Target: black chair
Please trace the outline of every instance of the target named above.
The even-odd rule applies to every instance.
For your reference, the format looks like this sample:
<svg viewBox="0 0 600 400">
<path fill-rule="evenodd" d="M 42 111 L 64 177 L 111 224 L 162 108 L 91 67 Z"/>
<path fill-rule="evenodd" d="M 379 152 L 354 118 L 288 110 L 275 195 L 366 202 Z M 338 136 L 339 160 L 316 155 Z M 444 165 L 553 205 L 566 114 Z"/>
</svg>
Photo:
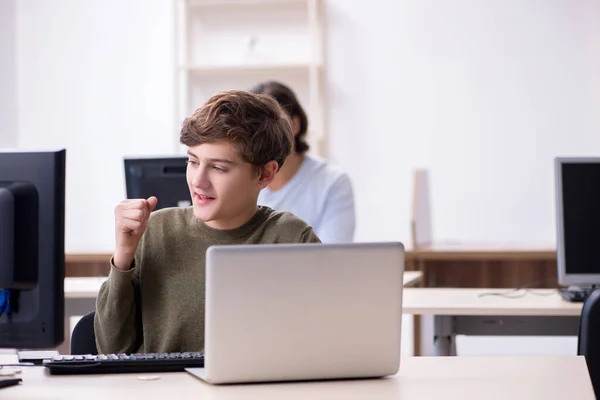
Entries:
<svg viewBox="0 0 600 400">
<path fill-rule="evenodd" d="M 94 321 L 95 311 L 94 311 L 82 317 L 75 326 L 71 337 L 70 350 L 71 354 L 74 355 L 90 354 L 94 355 L 98 354 L 96 346 L 94 326 Z"/>
<path fill-rule="evenodd" d="M 596 398 L 600 398 L 600 290 L 594 290 L 590 295 L 583 305 L 580 322 L 578 341 L 578 355 L 584 356 L 586 361 Z"/>
</svg>

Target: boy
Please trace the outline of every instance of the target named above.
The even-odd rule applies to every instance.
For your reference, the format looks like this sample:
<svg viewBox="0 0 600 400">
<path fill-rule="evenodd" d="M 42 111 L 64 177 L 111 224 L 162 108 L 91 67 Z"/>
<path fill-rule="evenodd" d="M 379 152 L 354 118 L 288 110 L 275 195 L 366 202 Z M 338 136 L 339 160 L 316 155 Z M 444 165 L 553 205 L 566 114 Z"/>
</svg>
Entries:
<svg viewBox="0 0 600 400">
<path fill-rule="evenodd" d="M 115 209 L 115 248 L 109 278 L 99 291 L 94 324 L 98 353 L 175 352 L 204 350 L 204 308 L 205 252 L 210 245 L 225 244 L 305 243 L 320 242 L 311 227 L 292 214 L 257 206 L 259 192 L 269 185 L 291 150 L 293 138 L 289 119 L 271 96 L 240 91 L 231 91 L 215 95 L 184 122 L 180 135 L 180 142 L 188 147 L 188 164 L 186 176 L 193 203 L 192 207 L 163 209 L 151 214 L 158 201 L 154 198 L 122 201 Z"/>
</svg>

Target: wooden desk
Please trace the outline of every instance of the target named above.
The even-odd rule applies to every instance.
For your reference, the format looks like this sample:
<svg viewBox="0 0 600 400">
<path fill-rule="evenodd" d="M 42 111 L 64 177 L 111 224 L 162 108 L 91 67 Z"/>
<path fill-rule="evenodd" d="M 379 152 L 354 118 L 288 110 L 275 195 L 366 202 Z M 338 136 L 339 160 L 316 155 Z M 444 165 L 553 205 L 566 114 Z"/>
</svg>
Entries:
<svg viewBox="0 0 600 400">
<path fill-rule="evenodd" d="M 137 377 L 150 374 L 115 374 L 107 375 L 49 376 L 41 366 L 24 368 L 21 385 L 0 390 L 0 396 L 16 400 L 39 398 L 102 400 L 135 399 L 145 399 L 186 398 L 218 400 L 249 399 L 318 399 L 339 400 L 367 399 L 371 400 L 406 399 L 488 399 L 542 399 L 546 400 L 575 398 L 579 400 L 595 399 L 584 358 L 575 357 L 460 357 L 448 358 L 410 357 L 402 359 L 399 373 L 393 377 L 382 379 L 289 383 L 212 386 L 184 372 L 155 374 L 160 379 L 151 381 L 140 381 Z M 3 356 L 0 360 L 7 362 L 9 357 Z"/>
<path fill-rule="evenodd" d="M 423 169 L 416 169 L 413 176 L 412 205 L 410 220 L 411 236 L 410 240 L 417 269 L 425 272 L 423 287 L 518 287 L 534 282 L 541 281 L 541 287 L 554 287 L 557 281 L 555 243 L 491 243 L 445 242 L 436 241 L 433 232 L 433 215 L 431 210 L 430 171 Z"/>
<path fill-rule="evenodd" d="M 423 246 L 412 252 L 415 261 L 416 269 L 424 272 L 424 286 L 431 287 L 481 287 L 514 288 L 534 283 L 541 287 L 556 287 L 557 278 L 556 250 L 554 244 L 532 243 L 477 244 L 473 243 L 448 243 Z"/>
<path fill-rule="evenodd" d="M 414 256 L 421 260 L 429 261 L 438 260 L 446 260 L 450 261 L 455 260 L 463 261 L 468 260 L 528 260 L 526 259 L 556 261 L 556 249 L 554 245 L 538 243 L 456 243 L 449 242 L 422 246 L 413 251 Z"/>
<path fill-rule="evenodd" d="M 69 254 L 65 254 L 65 262 L 68 263 L 108 263 L 112 255 L 108 253 L 71 253 Z"/>
<path fill-rule="evenodd" d="M 112 254 L 104 253 L 80 254 L 65 254 L 65 277 L 84 277 L 107 276 L 109 272 L 109 262 Z"/>
<path fill-rule="evenodd" d="M 563 300 L 553 289 L 540 289 L 527 292 L 523 291 L 518 292 L 502 289 L 455 289 L 433 288 L 406 288 L 403 292 L 403 313 L 408 314 L 434 316 L 433 331 L 423 328 L 419 329 L 421 349 L 416 349 L 415 354 L 428 354 L 422 348 L 433 342 L 435 355 L 456 355 L 455 338 L 456 334 L 477 335 L 559 335 L 564 336 L 577 335 L 582 303 L 571 303 Z M 492 293 L 511 295 L 514 297 L 491 295 Z"/>
<path fill-rule="evenodd" d="M 405 260 L 407 271 L 415 270 L 424 271 L 423 286 L 432 287 L 502 287 L 506 288 L 517 287 L 539 281 L 541 286 L 550 287 L 555 286 L 557 281 L 556 266 L 556 253 L 554 245 L 533 243 L 529 244 L 517 243 L 492 244 L 462 243 L 440 243 L 411 250 L 407 248 Z M 106 276 L 109 271 L 110 254 L 66 254 L 66 277 L 95 276 Z"/>
</svg>

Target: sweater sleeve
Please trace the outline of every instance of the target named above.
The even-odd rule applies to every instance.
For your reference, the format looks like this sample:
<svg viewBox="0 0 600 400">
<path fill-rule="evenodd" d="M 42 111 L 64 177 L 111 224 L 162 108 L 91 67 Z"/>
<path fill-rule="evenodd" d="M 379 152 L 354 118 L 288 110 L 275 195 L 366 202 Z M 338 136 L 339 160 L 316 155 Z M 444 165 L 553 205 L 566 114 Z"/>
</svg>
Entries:
<svg viewBox="0 0 600 400">
<path fill-rule="evenodd" d="M 322 243 L 349 243 L 353 241 L 355 229 L 355 210 L 352 186 L 348 176 L 345 173 L 338 178 L 329 190 L 320 221 L 315 228 Z"/>
<path fill-rule="evenodd" d="M 111 266 L 108 280 L 102 285 L 98 295 L 94 323 L 97 350 L 100 354 L 123 353 L 132 353 L 138 351 L 143 341 L 140 310 L 139 283 L 139 267 L 137 254 L 132 267 L 129 271 L 122 271 L 115 267 L 112 257 L 110 262 Z"/>
<path fill-rule="evenodd" d="M 311 227 L 307 227 L 302 233 L 300 237 L 299 243 L 321 243 L 321 242 L 320 238 L 319 238 Z"/>
</svg>

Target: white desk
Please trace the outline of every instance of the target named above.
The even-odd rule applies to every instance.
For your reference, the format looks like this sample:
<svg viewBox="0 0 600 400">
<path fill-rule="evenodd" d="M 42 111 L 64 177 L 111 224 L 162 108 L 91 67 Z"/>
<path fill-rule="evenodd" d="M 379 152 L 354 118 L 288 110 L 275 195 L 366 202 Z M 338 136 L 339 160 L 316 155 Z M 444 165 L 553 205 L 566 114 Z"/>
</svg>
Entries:
<svg viewBox="0 0 600 400">
<path fill-rule="evenodd" d="M 69 300 L 72 299 L 95 299 L 103 282 L 106 281 L 107 277 L 72 277 L 64 279 L 64 285 L 65 299 Z M 423 274 L 419 271 L 406 271 L 403 276 L 403 285 L 407 287 L 417 285 Z"/>
<path fill-rule="evenodd" d="M 82 316 L 90 312 L 95 310 L 96 301 L 97 295 L 102 284 L 108 277 L 85 277 L 77 278 L 71 277 L 64 279 L 65 307 L 65 320 L 64 324 L 65 340 L 58 348 L 61 354 L 70 354 L 70 318 L 74 316 Z"/>
<path fill-rule="evenodd" d="M 557 293 L 547 295 L 548 289 L 535 290 L 541 296 L 529 293 L 522 297 L 510 298 L 499 296 L 479 296 L 486 293 L 509 293 L 507 289 L 459 289 L 437 288 L 415 288 L 405 287 L 403 294 L 403 314 L 428 315 L 434 316 L 434 334 L 421 338 L 421 344 L 431 340 L 435 345 L 435 355 L 455 355 L 455 334 L 480 335 L 577 335 L 582 304 L 565 302 Z M 101 284 L 106 278 L 65 278 L 65 315 L 66 313 L 65 332 L 69 332 L 68 320 L 70 316 L 84 315 L 94 310 L 96 297 Z M 407 286 L 416 284 L 421 276 L 421 272 L 407 271 L 404 275 L 403 284 Z M 60 348 L 61 353 L 69 354 L 69 334 Z M 426 329 L 421 331 L 427 335 Z"/>
<path fill-rule="evenodd" d="M 64 290 L 68 311 L 66 314 L 67 316 L 84 315 L 94 310 L 96 297 L 103 282 L 106 281 L 107 277 L 71 277 L 64 280 Z M 406 287 L 417 285 L 422 277 L 422 273 L 418 271 L 406 271 L 403 276 L 403 285 Z"/>
<path fill-rule="evenodd" d="M 107 278 L 105 277 L 86 277 L 76 278 L 73 277 L 64 279 L 65 305 L 65 340 L 59 348 L 61 354 L 70 354 L 70 317 L 84 315 L 95 310 L 96 297 L 102 284 Z M 403 285 L 408 287 L 417 285 L 422 277 L 422 273 L 418 271 L 406 271 L 403 276 Z"/>
<path fill-rule="evenodd" d="M 102 283 L 108 279 L 105 277 L 84 277 L 80 278 L 65 278 L 64 283 L 65 305 L 65 317 L 67 321 L 72 316 L 82 316 L 90 312 L 95 310 L 96 299 Z"/>
<path fill-rule="evenodd" d="M 95 299 L 103 282 L 106 281 L 107 277 L 71 277 L 64 279 L 64 287 L 65 299 L 85 299 L 90 298 Z"/>
<path fill-rule="evenodd" d="M 433 339 L 436 355 L 456 355 L 455 340 L 456 334 L 477 335 L 577 335 L 582 303 L 571 303 L 564 300 L 554 291 L 547 289 L 536 289 L 527 293 L 521 297 L 507 297 L 485 294 L 496 293 L 518 293 L 507 289 L 465 289 L 443 288 L 406 288 L 403 292 L 403 314 L 434 315 Z M 432 338 L 423 328 L 424 335 L 420 343 L 431 342 Z"/>
<path fill-rule="evenodd" d="M 213 400 L 254 399 L 266 400 L 275 399 L 381 400 L 394 399 L 460 399 L 464 400 L 475 399 L 536 399 L 553 400 L 576 399 L 580 400 L 595 399 L 584 358 L 574 357 L 408 357 L 402 359 L 400 371 L 396 376 L 383 379 L 290 383 L 211 386 L 184 372 L 155 374 L 160 379 L 152 381 L 140 381 L 137 377 L 148 374 L 119 374 L 103 375 L 51 376 L 41 367 L 26 367 L 22 373 L 23 383 L 18 386 L 0 389 L 0 397 L 14 400 L 40 398 L 69 400 L 74 399 L 98 400 L 139 399 L 149 400 L 154 399 L 183 398 Z M 2 357 L 2 361 L 6 362 L 8 357 Z"/>
<path fill-rule="evenodd" d="M 404 287 L 408 287 L 417 286 L 420 282 L 422 278 L 422 272 L 418 271 L 405 271 L 403 275 L 403 285 Z"/>
</svg>

